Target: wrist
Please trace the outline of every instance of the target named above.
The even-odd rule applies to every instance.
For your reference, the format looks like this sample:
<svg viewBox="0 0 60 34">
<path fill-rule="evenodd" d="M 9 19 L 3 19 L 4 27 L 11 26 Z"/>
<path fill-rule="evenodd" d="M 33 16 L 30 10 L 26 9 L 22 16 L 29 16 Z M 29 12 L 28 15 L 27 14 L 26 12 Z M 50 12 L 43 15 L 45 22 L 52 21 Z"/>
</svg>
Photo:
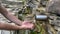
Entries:
<svg viewBox="0 0 60 34">
<path fill-rule="evenodd" d="M 22 21 L 16 21 L 15 23 L 20 26 L 22 23 Z"/>
<path fill-rule="evenodd" d="M 25 29 L 21 26 L 19 26 L 18 29 L 20 30 Z"/>
</svg>

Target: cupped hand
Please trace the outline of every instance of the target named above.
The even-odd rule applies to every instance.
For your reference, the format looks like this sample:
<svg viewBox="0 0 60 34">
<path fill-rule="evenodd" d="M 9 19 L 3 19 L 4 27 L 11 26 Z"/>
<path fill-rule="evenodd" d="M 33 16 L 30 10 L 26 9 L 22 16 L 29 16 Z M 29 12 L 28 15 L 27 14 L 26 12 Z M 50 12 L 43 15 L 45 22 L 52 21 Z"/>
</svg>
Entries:
<svg viewBox="0 0 60 34">
<path fill-rule="evenodd" d="M 34 28 L 34 24 L 29 21 L 26 21 L 22 22 L 21 28 L 24 29 L 33 29 Z"/>
</svg>

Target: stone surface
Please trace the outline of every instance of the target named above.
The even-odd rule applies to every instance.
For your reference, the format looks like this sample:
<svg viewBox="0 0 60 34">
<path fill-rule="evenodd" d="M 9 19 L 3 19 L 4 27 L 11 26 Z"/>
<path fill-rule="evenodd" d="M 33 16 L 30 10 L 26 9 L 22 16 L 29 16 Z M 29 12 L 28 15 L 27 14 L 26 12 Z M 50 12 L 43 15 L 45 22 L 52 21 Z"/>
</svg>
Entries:
<svg viewBox="0 0 60 34">
<path fill-rule="evenodd" d="M 47 9 L 49 13 L 55 14 L 59 16 L 60 16 L 60 0 L 56 0 L 58 1 L 54 0 L 52 1 L 51 2 L 47 4 Z"/>
</svg>

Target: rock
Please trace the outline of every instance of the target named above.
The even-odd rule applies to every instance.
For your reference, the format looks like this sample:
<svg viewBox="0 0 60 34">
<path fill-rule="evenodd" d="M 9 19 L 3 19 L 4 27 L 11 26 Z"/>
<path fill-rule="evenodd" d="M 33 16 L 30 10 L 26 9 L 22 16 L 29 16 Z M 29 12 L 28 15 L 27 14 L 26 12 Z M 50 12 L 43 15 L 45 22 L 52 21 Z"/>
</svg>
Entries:
<svg viewBox="0 0 60 34">
<path fill-rule="evenodd" d="M 47 8 L 46 8 L 49 13 L 56 14 L 58 16 L 60 16 L 60 0 L 56 1 L 51 1 L 51 2 L 46 5 L 48 5 Z"/>
</svg>

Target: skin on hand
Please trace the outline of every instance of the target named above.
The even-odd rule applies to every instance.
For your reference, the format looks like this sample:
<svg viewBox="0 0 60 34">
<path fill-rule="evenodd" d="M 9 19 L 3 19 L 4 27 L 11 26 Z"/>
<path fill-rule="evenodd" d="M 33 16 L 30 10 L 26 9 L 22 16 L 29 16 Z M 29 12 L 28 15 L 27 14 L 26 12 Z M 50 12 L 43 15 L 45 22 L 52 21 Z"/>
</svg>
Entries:
<svg viewBox="0 0 60 34">
<path fill-rule="evenodd" d="M 24 29 L 33 29 L 34 28 L 34 24 L 28 21 L 23 21 L 21 25 L 21 28 Z"/>
</svg>

